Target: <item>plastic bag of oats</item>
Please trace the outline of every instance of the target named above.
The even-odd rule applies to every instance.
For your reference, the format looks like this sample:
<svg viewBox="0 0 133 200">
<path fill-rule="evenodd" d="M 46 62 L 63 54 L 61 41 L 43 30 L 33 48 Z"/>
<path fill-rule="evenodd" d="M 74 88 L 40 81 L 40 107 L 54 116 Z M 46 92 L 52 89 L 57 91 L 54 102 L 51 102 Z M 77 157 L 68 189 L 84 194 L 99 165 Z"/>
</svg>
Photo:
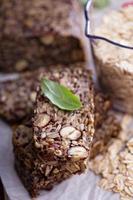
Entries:
<svg viewBox="0 0 133 200">
<path fill-rule="evenodd" d="M 93 55 L 99 82 L 101 86 L 111 97 L 114 103 L 114 107 L 122 111 L 132 113 L 133 115 L 133 1 L 129 2 L 123 1 L 112 1 L 115 3 L 110 4 L 110 6 L 102 10 L 102 12 L 93 10 L 91 13 L 92 2 L 93 1 L 89 0 L 86 5 L 85 13 L 86 21 L 85 33 L 91 42 L 93 50 Z"/>
</svg>

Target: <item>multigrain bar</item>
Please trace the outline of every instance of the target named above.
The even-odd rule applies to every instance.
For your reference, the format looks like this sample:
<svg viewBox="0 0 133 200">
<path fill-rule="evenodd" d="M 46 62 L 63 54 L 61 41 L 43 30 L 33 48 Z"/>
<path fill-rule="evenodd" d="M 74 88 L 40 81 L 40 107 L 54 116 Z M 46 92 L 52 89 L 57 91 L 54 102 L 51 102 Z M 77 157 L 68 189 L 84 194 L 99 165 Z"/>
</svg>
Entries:
<svg viewBox="0 0 133 200">
<path fill-rule="evenodd" d="M 14 80 L 9 80 L 5 82 L 0 82 L 0 116 L 10 123 L 14 123 L 18 122 L 22 120 L 31 113 L 33 109 L 33 105 L 35 101 L 36 95 L 36 89 L 38 81 L 38 76 L 39 76 L 37 71 L 33 72 L 35 73 L 29 73 L 22 74 Z"/>
<path fill-rule="evenodd" d="M 95 157 L 99 154 L 105 152 L 107 150 L 110 143 L 111 139 L 116 138 L 117 138 L 121 131 L 121 124 L 119 120 L 117 119 L 116 115 L 112 111 L 108 110 L 104 116 L 100 126 L 95 126 L 95 135 L 93 141 L 90 155 L 90 159 L 96 158 Z"/>
<path fill-rule="evenodd" d="M 43 74 L 44 76 L 49 74 L 56 73 L 56 69 L 61 67 L 63 71 L 65 67 L 75 68 L 79 67 L 83 68 L 85 67 L 85 63 L 77 63 L 79 64 L 63 65 L 52 65 L 48 68 L 46 67 L 42 67 L 39 69 L 32 72 L 28 72 L 22 73 L 14 80 L 4 81 L 6 82 L 0 82 L 0 116 L 10 123 L 14 123 L 22 121 L 23 119 L 32 113 L 33 113 L 33 108 L 36 97 L 36 89 L 39 83 L 40 78 L 40 74 Z"/>
<path fill-rule="evenodd" d="M 22 71 L 27 69 L 31 69 L 52 64 L 68 64 L 77 62 L 81 61 L 85 61 L 84 42 L 85 37 L 83 33 L 82 24 L 82 18 L 81 9 L 78 1 L 74 0 L 69 0 L 65 1 L 59 0 L 31 0 L 27 1 L 19 0 L 7 0 L 9 1 L 2 0 L 0 3 L 0 67 L 0 71 L 12 72 L 13 71 Z"/>
<path fill-rule="evenodd" d="M 46 74 L 48 73 L 45 67 L 39 70 L 40 71 L 29 72 L 22 74 L 21 74 L 17 80 L 8 81 L 3 83 L 0 83 L 0 91 L 1 89 L 0 98 L 0 113 L 1 117 L 5 118 L 8 122 L 12 123 L 16 123 L 21 122 L 26 118 L 31 118 L 33 112 L 33 108 L 35 100 L 36 94 L 36 89 L 39 82 L 39 76 L 41 72 Z M 111 102 L 107 96 L 102 94 L 102 93 L 95 90 L 94 100 L 95 108 L 95 125 L 96 135 L 94 138 L 93 147 L 91 151 L 91 157 L 93 157 L 99 153 L 106 148 L 107 148 L 107 144 L 112 136 L 117 135 L 119 134 L 120 126 L 120 125 L 115 116 L 116 115 L 112 115 L 108 114 L 110 111 L 112 107 Z M 75 65 L 75 67 L 78 66 L 83 65 L 81 62 L 79 65 Z M 64 65 L 63 68 L 65 67 Z"/>
<path fill-rule="evenodd" d="M 57 161 L 59 160 L 51 161 L 48 160 L 44 162 L 44 161 L 40 155 L 36 153 L 33 140 L 33 130 L 31 125 L 31 121 L 26 124 L 27 125 L 22 125 L 18 126 L 13 135 L 13 139 L 15 158 L 15 166 L 18 173 L 18 174 L 23 182 L 23 183 L 31 195 L 31 196 L 35 196 L 37 195 L 39 190 L 42 189 L 50 189 L 57 183 L 68 178 L 73 174 L 80 172 L 81 168 L 80 167 L 82 167 L 83 172 L 84 170 L 84 165 L 83 165 L 79 167 L 79 162 L 79 161 L 72 163 L 61 162 Z M 109 144 L 109 141 L 113 138 L 117 137 L 120 132 L 121 127 L 116 118 L 112 113 L 108 113 L 107 117 L 106 115 L 106 120 L 101 127 L 96 130 L 95 135 L 91 149 L 90 159 L 91 157 L 91 159 L 106 150 Z"/>
<path fill-rule="evenodd" d="M 112 109 L 112 104 L 108 96 L 104 94 L 96 89 L 95 90 L 94 98 L 95 110 L 95 129 L 97 129 L 101 127 L 101 126 L 104 122 L 104 120 L 106 120 L 107 115 L 108 111 Z"/>
<path fill-rule="evenodd" d="M 47 75 L 48 73 L 49 68 L 53 69 L 59 67 L 59 65 L 51 65 L 48 69 L 46 67 L 42 67 L 39 69 L 32 72 L 28 72 L 22 73 L 15 79 L 2 82 L 0 82 L 0 116 L 10 123 L 14 123 L 22 121 L 25 117 L 30 115 L 32 113 L 34 104 L 36 97 L 36 89 L 39 83 L 40 75 L 42 73 Z M 109 109 L 111 109 L 111 102 L 108 97 L 108 96 L 104 95 L 96 90 L 95 91 L 94 99 L 95 107 L 95 121 L 96 127 L 100 126 L 103 121 L 106 117 L 106 114 Z M 64 65 L 60 65 L 64 70 L 65 67 L 69 67 L 73 68 L 78 67 L 84 68 L 86 64 L 82 63 L 77 63 L 79 64 L 73 64 L 68 66 Z M 55 69 L 53 72 L 56 71 Z"/>
<path fill-rule="evenodd" d="M 17 136 L 17 141 L 14 140 L 15 157 L 16 157 L 15 161 L 17 170 L 23 181 L 25 186 L 26 186 L 32 195 L 34 195 L 35 191 L 41 187 L 38 182 L 36 186 L 34 189 L 28 182 L 32 182 L 34 175 L 39 176 L 40 172 L 32 170 L 35 168 L 34 165 L 38 167 L 42 172 L 44 168 L 48 170 L 45 171 L 49 171 L 49 168 L 53 169 L 54 168 L 58 168 L 63 165 L 64 167 L 60 171 L 68 169 L 72 172 L 64 173 L 64 171 L 62 173 L 58 173 L 57 176 L 50 174 L 55 178 L 51 178 L 44 183 L 43 184 L 45 189 L 51 188 L 56 182 L 63 180 L 71 175 L 71 173 L 77 173 L 80 169 L 77 164 L 72 164 L 69 166 L 64 166 L 62 162 L 61 166 L 58 162 L 49 161 L 48 167 L 42 160 L 43 166 L 41 162 L 42 158 L 36 154 L 34 149 L 33 151 L 33 131 L 31 126 L 28 121 L 26 125 L 22 125 L 18 127 L 16 133 L 23 136 L 27 142 L 27 133 L 30 141 L 30 147 L 28 147 L 32 153 L 28 154 L 25 145 L 25 141 L 23 145 L 23 143 L 22 137 Z M 17 112 L 22 107 L 21 104 L 23 105 L 23 118 L 25 118 L 28 114 L 30 119 L 33 112 L 34 101 L 36 95 L 35 90 L 39 82 L 39 74 L 42 73 L 47 75 L 48 73 L 47 68 L 39 69 L 39 72 L 35 71 L 34 73 L 28 72 L 30 73 L 21 74 L 18 80 L 2 83 L 1 87 L 2 95 L 0 99 L 5 95 L 5 101 L 1 102 L 0 107 L 1 112 L 3 108 L 2 116 L 4 114 L 5 118 L 9 120 L 9 115 L 11 120 L 15 115 L 14 122 L 16 122 L 18 118 L 22 120 L 22 116 Z M 95 91 L 94 99 L 95 107 L 95 127 L 96 131 L 91 150 L 91 154 L 90 155 L 92 159 L 101 152 L 105 151 L 111 138 L 115 137 L 119 134 L 120 130 L 120 125 L 115 116 L 116 115 L 109 114 L 109 110 L 111 109 L 111 103 L 108 97 L 99 92 Z M 74 66 L 79 69 L 83 64 L 81 63 Z M 18 144 L 19 139 L 22 145 L 22 148 L 18 147 L 17 142 Z M 12 106 L 8 103 L 13 99 L 14 99 Z M 20 150 L 25 153 L 22 157 Z M 52 66 L 51 71 L 55 73 L 56 69 L 54 71 Z M 8 110 L 9 106 L 13 110 Z M 31 157 L 29 158 L 25 155 L 30 155 Z M 30 165 L 30 169 L 26 167 Z M 32 157 L 34 153 L 34 160 Z M 27 164 L 31 162 L 33 164 Z M 19 95 L 21 93 L 24 95 Z M 35 159 L 37 161 L 34 163 Z M 17 97 L 17 101 L 15 100 Z M 73 68 L 73 66 L 70 67 Z M 50 77 L 50 71 L 49 75 Z M 33 99 L 33 101 L 30 100 Z"/>
<path fill-rule="evenodd" d="M 63 68 L 65 69 L 63 71 L 61 67 L 54 69 L 49 69 L 47 74 L 42 73 L 41 77 L 45 76 L 50 79 L 60 83 L 70 88 L 75 94 L 79 96 L 82 103 L 82 107 L 80 110 L 69 112 L 71 111 L 63 111 L 59 109 L 50 102 L 47 98 L 43 96 L 40 90 L 38 91 L 35 109 L 34 110 L 34 116 L 32 122 L 30 120 L 30 125 L 22 125 L 18 127 L 14 133 L 13 137 L 13 141 L 15 157 L 15 166 L 17 171 L 25 186 L 29 192 L 31 196 L 36 196 L 40 190 L 45 189 L 51 189 L 54 185 L 75 174 L 84 172 L 88 167 L 88 161 L 90 152 L 90 148 L 92 143 L 94 132 L 94 98 L 91 75 L 90 71 L 89 71 L 80 67 Z"/>
<path fill-rule="evenodd" d="M 19 126 L 15 132 L 14 133 L 13 139 L 15 158 L 15 167 L 19 176 L 21 179 L 26 188 L 29 192 L 31 196 L 36 196 L 39 192 L 40 190 L 45 189 L 47 190 L 52 189 L 53 186 L 58 183 L 72 176 L 72 175 L 84 172 L 85 168 L 84 164 L 82 164 L 82 162 L 78 160 L 72 161 L 74 162 L 66 161 L 68 162 L 55 160 L 56 161 L 48 161 L 50 160 L 44 161 L 34 150 L 34 146 L 32 140 L 33 135 L 32 128 L 27 126 Z"/>
<path fill-rule="evenodd" d="M 86 163 L 86 158 L 88 158 L 89 153 L 90 149 L 90 145 L 92 142 L 94 131 L 94 100 L 91 75 L 88 70 L 80 68 L 65 68 L 63 71 L 61 67 L 57 70 L 56 68 L 56 73 L 49 73 L 46 77 L 51 80 L 58 82 L 71 89 L 74 94 L 78 95 L 82 103 L 82 109 L 78 110 L 72 112 L 60 110 L 55 106 L 43 95 L 41 90 L 39 89 L 37 96 L 36 103 L 34 111 L 33 123 L 34 135 L 34 140 L 37 152 L 41 155 L 45 155 L 44 158 L 46 161 L 49 157 L 50 160 L 70 161 L 70 162 L 76 159 L 80 160 L 82 163 L 82 165 Z"/>
<path fill-rule="evenodd" d="M 25 186 L 31 195 L 32 196 L 36 196 L 39 190 L 44 189 L 50 189 L 56 184 L 69 177 L 73 174 L 80 173 L 85 170 L 86 165 L 77 159 L 72 160 L 68 159 L 68 161 L 61 161 L 60 157 L 55 155 L 56 159 L 54 161 L 50 153 L 45 156 L 45 153 L 38 152 L 35 146 L 34 135 L 31 121 L 23 125 L 18 126 L 16 130 L 13 135 L 13 139 L 15 158 L 15 166 L 19 176 L 23 182 Z M 120 131 L 120 125 L 117 120 L 115 115 L 109 113 L 110 107 L 109 99 L 101 93 L 97 93 L 99 94 L 95 94 L 95 98 L 96 108 L 95 113 L 97 113 L 96 117 L 99 117 L 98 113 L 101 106 L 102 113 L 104 117 L 100 118 L 100 123 L 95 124 L 96 130 L 95 135 L 91 149 L 90 156 L 91 160 L 93 158 L 101 152 L 106 151 L 107 147 L 110 140 L 118 135 Z M 55 137 L 50 139 L 56 139 L 54 133 L 53 134 L 48 134 L 49 138 L 53 136 Z M 45 137 L 44 140 L 45 142 Z"/>
<path fill-rule="evenodd" d="M 92 159 L 97 156 L 97 155 L 106 151 L 110 142 L 111 139 L 114 138 L 118 137 L 121 131 L 121 125 L 119 120 L 118 119 L 118 118 L 112 109 L 112 104 L 108 96 L 104 94 L 97 90 L 95 90 L 94 100 L 95 110 L 95 116 L 94 120 L 95 124 L 95 135 L 93 141 L 90 155 L 90 159 Z"/>
<path fill-rule="evenodd" d="M 33 106 L 36 98 L 36 89 L 38 85 L 39 81 L 39 76 L 42 71 L 45 73 L 47 73 L 47 69 L 45 68 L 41 68 L 38 70 L 36 70 L 32 72 L 28 72 L 22 73 L 15 79 L 13 80 L 9 80 L 2 82 L 0 82 L 0 116 L 10 123 L 14 123 L 22 121 L 23 119 L 31 114 L 33 110 Z"/>
</svg>

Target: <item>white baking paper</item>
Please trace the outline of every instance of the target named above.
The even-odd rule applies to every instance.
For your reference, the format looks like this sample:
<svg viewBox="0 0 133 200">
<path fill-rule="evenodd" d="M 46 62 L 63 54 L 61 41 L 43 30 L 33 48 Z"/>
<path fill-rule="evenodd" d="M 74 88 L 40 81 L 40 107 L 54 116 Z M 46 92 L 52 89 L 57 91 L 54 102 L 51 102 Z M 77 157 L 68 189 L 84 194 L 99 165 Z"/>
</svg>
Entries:
<svg viewBox="0 0 133 200">
<path fill-rule="evenodd" d="M 119 200 L 119 196 L 110 192 L 107 192 L 99 188 L 96 184 L 99 178 L 95 176 L 92 172 L 88 172 L 88 173 L 81 175 L 76 175 L 69 179 L 54 187 L 53 190 L 49 191 L 45 191 L 40 194 L 40 196 L 35 200 Z M 0 176 L 6 192 L 10 200 L 31 200 L 31 199 L 25 188 L 24 188 L 15 171 L 14 166 L 14 160 L 12 148 L 12 130 L 4 122 L 0 121 Z"/>
</svg>

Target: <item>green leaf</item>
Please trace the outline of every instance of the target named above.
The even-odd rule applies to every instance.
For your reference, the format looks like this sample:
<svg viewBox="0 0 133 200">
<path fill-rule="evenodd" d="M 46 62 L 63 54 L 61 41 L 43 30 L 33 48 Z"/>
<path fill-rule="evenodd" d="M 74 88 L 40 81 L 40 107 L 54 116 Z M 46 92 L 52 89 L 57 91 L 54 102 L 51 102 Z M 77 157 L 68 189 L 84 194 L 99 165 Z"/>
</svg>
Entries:
<svg viewBox="0 0 133 200">
<path fill-rule="evenodd" d="M 94 0 L 94 6 L 97 8 L 103 8 L 107 6 L 109 4 L 110 0 Z"/>
<path fill-rule="evenodd" d="M 61 109 L 64 110 L 72 111 L 75 110 L 80 109 L 82 105 L 78 96 L 74 95 L 69 89 L 64 86 L 59 84 L 56 82 L 49 80 L 45 78 L 43 78 L 41 82 L 41 89 L 44 95 L 45 96 L 55 105 Z"/>
</svg>

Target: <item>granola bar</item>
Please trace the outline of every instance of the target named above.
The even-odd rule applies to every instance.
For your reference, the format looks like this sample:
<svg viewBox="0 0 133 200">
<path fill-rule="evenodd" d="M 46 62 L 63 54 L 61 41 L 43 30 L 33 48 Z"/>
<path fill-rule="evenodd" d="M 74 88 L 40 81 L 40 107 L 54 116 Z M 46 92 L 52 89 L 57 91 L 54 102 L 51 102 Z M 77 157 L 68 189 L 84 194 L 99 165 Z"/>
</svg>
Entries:
<svg viewBox="0 0 133 200">
<path fill-rule="evenodd" d="M 18 122 L 22 120 L 31 113 L 33 109 L 33 105 L 35 101 L 36 95 L 36 89 L 38 81 L 39 76 L 39 72 L 38 71 L 32 72 L 34 73 L 29 72 L 22 74 L 14 80 L 9 80 L 5 82 L 0 82 L 0 116 L 10 123 L 14 123 Z"/>
<path fill-rule="evenodd" d="M 79 161 L 76 162 L 76 160 L 72 163 L 59 162 L 58 160 L 52 161 L 48 159 L 48 160 L 44 162 L 44 161 L 40 155 L 36 153 L 34 149 L 33 134 L 33 130 L 31 125 L 31 121 L 26 125 L 22 125 L 18 126 L 13 135 L 13 139 L 15 158 L 15 166 L 18 173 L 18 174 L 23 182 L 23 183 L 31 195 L 31 196 L 35 196 L 37 195 L 39 190 L 41 189 L 45 189 L 49 190 L 50 189 L 56 184 L 67 178 L 71 177 L 72 174 L 79 173 L 82 168 L 83 172 L 85 170 L 83 164 L 81 169 L 80 167 L 79 166 Z M 120 125 L 117 121 L 114 115 L 110 114 L 108 114 L 108 116 L 106 120 L 101 127 L 97 129 L 95 135 L 91 149 L 90 159 L 91 157 L 91 159 L 96 157 L 99 153 L 102 153 L 106 151 L 108 146 L 110 142 L 113 138 L 117 137 L 120 131 Z"/>
<path fill-rule="evenodd" d="M 112 109 L 112 104 L 108 96 L 102 93 L 96 89 L 95 90 L 94 100 L 95 108 L 95 129 L 97 129 L 104 123 L 104 119 L 105 121 L 107 116 L 108 111 Z"/>
<path fill-rule="evenodd" d="M 61 162 L 55 161 L 49 161 L 49 160 L 45 162 L 42 159 L 39 155 L 35 153 L 32 139 L 33 133 L 31 126 L 27 125 L 28 126 L 20 125 L 14 133 L 13 138 L 14 147 L 15 159 L 15 166 L 18 173 L 18 174 L 23 182 L 23 183 L 31 195 L 31 196 L 35 196 L 37 195 L 39 190 L 44 189 L 48 189 L 46 190 L 52 189 L 53 186 L 59 182 L 66 179 L 67 178 L 71 177 L 72 174 L 79 173 L 82 168 L 83 172 L 84 170 L 84 164 L 81 169 L 79 165 L 79 161 L 70 164 L 70 163 Z M 96 131 L 94 141 L 91 150 L 91 154 L 90 159 L 94 158 L 100 153 L 106 150 L 107 150 L 107 142 L 115 137 L 118 129 L 116 123 L 115 121 L 114 126 L 112 130 L 113 124 L 107 124 L 106 122 L 106 128 Z M 112 135 L 109 136 L 108 134 L 111 129 L 111 131 Z M 114 129 L 115 133 L 112 133 Z M 110 129 L 107 131 L 108 127 Z M 112 120 L 107 120 L 110 121 Z M 44 178 L 45 175 L 45 180 Z M 43 188 L 42 186 L 43 183 Z"/>
<path fill-rule="evenodd" d="M 52 189 L 53 186 L 58 183 L 70 177 L 74 174 L 80 173 L 84 171 L 85 170 L 84 163 L 82 166 L 82 163 L 78 160 L 76 160 L 72 162 L 68 161 L 69 162 L 50 161 L 48 160 L 44 162 L 40 156 L 34 151 L 34 145 L 32 141 L 33 133 L 31 125 L 20 125 L 16 130 L 13 135 L 14 152 L 15 156 L 15 167 L 19 176 L 21 179 L 24 185 L 29 192 L 32 197 L 36 196 L 39 192 L 39 191 L 43 189 L 47 190 Z"/>
<path fill-rule="evenodd" d="M 45 189 L 50 189 L 56 184 L 70 177 L 74 174 L 80 173 L 85 171 L 85 170 L 88 165 L 88 159 L 84 158 L 80 159 L 77 157 L 74 158 L 62 156 L 58 150 L 59 149 L 55 149 L 55 154 L 53 158 L 53 152 L 49 145 L 48 149 L 45 146 L 48 141 L 53 145 L 53 141 L 56 148 L 63 143 L 55 143 L 59 141 L 59 135 L 56 129 L 52 129 L 52 134 L 48 130 L 46 139 L 46 131 L 38 135 L 44 136 L 43 140 L 37 140 L 36 134 L 38 134 L 36 129 L 34 134 L 32 124 L 35 120 L 32 122 L 27 122 L 27 124 L 22 125 L 18 126 L 13 135 L 13 140 L 15 159 L 15 167 L 23 183 L 29 192 L 31 196 L 36 196 L 40 190 Z M 106 150 L 110 140 L 115 137 L 119 134 L 120 126 L 116 119 L 114 115 L 110 114 L 109 111 L 111 108 L 111 104 L 108 98 L 99 92 L 98 94 L 95 94 L 95 119 L 97 118 L 95 125 L 96 130 L 94 139 L 91 146 L 90 157 L 91 159 L 100 153 Z M 38 97 L 37 105 L 39 105 L 35 111 L 39 108 L 41 103 L 45 103 L 46 100 L 42 102 L 42 98 L 45 99 L 44 97 L 40 97 L 40 93 Z M 56 76 L 54 72 L 53 74 L 55 75 L 56 79 L 60 79 L 60 78 L 56 70 Z M 74 137 L 77 135 L 75 134 L 69 136 Z M 99 112 L 101 112 L 102 118 L 98 116 L 100 116 Z M 52 128 L 54 128 L 55 124 L 52 124 Z M 53 107 L 49 101 L 48 104 Z M 53 112 L 49 110 L 50 114 Z M 66 144 L 65 139 L 64 140 L 64 144 Z M 44 146 L 42 147 L 42 141 Z M 79 154 L 81 156 L 84 154 Z M 65 76 L 61 76 L 64 78 Z M 52 79 L 55 77 L 51 77 Z M 73 141 L 71 137 L 71 141 Z M 76 152 L 80 153 L 80 151 Z"/>
<path fill-rule="evenodd" d="M 97 40 L 93 45 L 94 49 L 94 53 L 97 69 L 98 74 L 100 83 L 103 89 L 109 94 L 111 98 L 114 103 L 115 108 L 125 112 L 133 113 L 133 56 L 133 50 L 116 46 L 102 40 Z M 112 11 L 108 14 L 104 16 L 101 25 L 95 30 L 95 34 L 102 36 L 122 44 L 133 47 L 133 24 L 132 26 L 133 18 L 133 6 L 129 6 L 126 8 L 122 8 L 117 11 Z"/>
<path fill-rule="evenodd" d="M 78 68 L 65 68 L 63 71 L 61 67 L 57 71 L 57 68 L 53 73 L 53 69 L 46 77 L 49 79 L 60 83 L 70 88 L 75 94 L 79 96 L 82 103 L 82 109 L 71 112 L 65 111 L 59 109 L 50 102 L 42 93 L 40 89 L 39 89 L 37 97 L 36 104 L 34 111 L 33 123 L 34 135 L 34 140 L 36 148 L 38 152 L 43 154 L 43 156 L 45 151 L 45 157 L 49 156 L 50 159 L 55 160 L 57 159 L 62 160 L 70 160 L 75 158 L 83 160 L 87 158 L 90 150 L 90 145 L 92 142 L 94 131 L 94 108 L 92 82 L 91 76 L 90 72 L 86 69 Z"/>
<path fill-rule="evenodd" d="M 14 133 L 13 139 L 15 158 L 15 166 L 17 171 L 25 186 L 31 195 L 32 196 L 36 196 L 40 190 L 45 189 L 50 189 L 54 185 L 71 176 L 74 174 L 83 172 L 87 169 L 90 150 L 93 138 L 94 132 L 94 110 L 93 93 L 91 75 L 88 70 L 78 67 L 76 68 L 66 68 L 62 72 L 62 68 L 55 69 L 57 70 L 52 70 L 47 73 L 47 78 L 57 81 L 67 86 L 75 93 L 80 96 L 83 106 L 80 110 L 71 112 L 65 111 L 60 110 L 55 106 L 45 97 L 42 94 L 39 89 L 37 97 L 36 105 L 34 111 L 35 115 L 29 127 L 24 125 L 19 127 Z"/>
<path fill-rule="evenodd" d="M 105 152 L 107 149 L 111 139 L 114 138 L 118 137 L 121 131 L 121 125 L 116 115 L 112 110 L 112 104 L 108 96 L 96 90 L 95 93 L 94 97 L 95 111 L 95 121 L 94 119 L 95 125 L 95 135 L 93 141 L 90 155 L 90 159 L 96 158 L 95 157 L 99 154 Z"/>
<path fill-rule="evenodd" d="M 52 64 L 49 68 L 43 67 L 39 69 L 32 72 L 28 72 L 22 73 L 14 80 L 10 80 L 2 82 L 0 82 L 0 116 L 10 123 L 14 123 L 22 121 L 25 117 L 30 116 L 33 111 L 33 107 L 35 102 L 36 96 L 36 89 L 39 83 L 40 78 L 40 74 L 52 74 L 52 70 L 53 70 L 53 74 L 59 66 L 56 65 L 52 66 Z M 79 67 L 83 68 L 85 67 L 84 63 L 78 63 L 78 64 L 64 65 L 60 65 L 64 71 L 64 68 L 69 67 L 74 68 Z M 50 67 L 51 68 L 51 72 L 49 72 Z"/>
<path fill-rule="evenodd" d="M 81 8 L 78 1 L 74 0 L 69 0 L 65 1 L 59 0 L 31 0 L 27 1 L 19 0 L 7 0 L 9 1 L 2 0 L 0 3 L 0 64 L 0 71 L 8 72 L 17 71 L 22 71 L 27 69 L 31 69 L 52 64 L 68 64 L 77 62 L 81 61 L 85 61 L 84 40 L 84 36 L 82 26 L 82 19 Z"/>
<path fill-rule="evenodd" d="M 104 118 L 101 124 L 101 126 L 95 126 L 95 135 L 93 141 L 90 155 L 90 159 L 96 158 L 95 157 L 99 154 L 105 152 L 107 150 L 110 143 L 111 139 L 116 138 L 118 137 L 121 131 L 121 126 L 120 122 L 117 118 L 115 114 L 109 110 L 110 111 L 106 112 L 106 118 Z"/>
</svg>

